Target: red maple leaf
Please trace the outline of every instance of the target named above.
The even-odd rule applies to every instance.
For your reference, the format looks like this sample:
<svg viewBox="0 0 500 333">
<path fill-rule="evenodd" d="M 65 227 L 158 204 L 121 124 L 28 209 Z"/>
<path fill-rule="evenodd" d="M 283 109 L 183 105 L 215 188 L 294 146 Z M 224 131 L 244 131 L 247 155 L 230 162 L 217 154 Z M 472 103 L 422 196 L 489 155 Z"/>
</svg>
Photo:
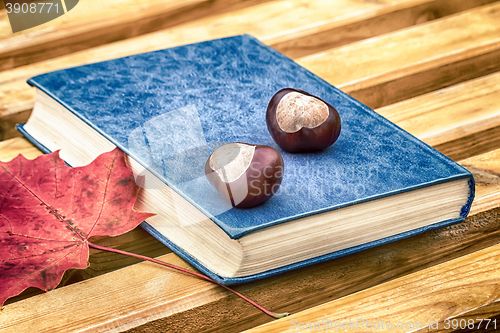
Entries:
<svg viewBox="0 0 500 333">
<path fill-rule="evenodd" d="M 37 287 L 45 291 L 57 287 L 65 271 L 72 268 L 82 269 L 88 267 L 89 251 L 89 238 L 95 236 L 116 236 L 131 230 L 152 214 L 135 211 L 133 207 L 136 201 L 138 190 L 131 169 L 126 163 L 124 153 L 117 149 L 100 156 L 88 166 L 72 168 L 66 165 L 57 152 L 41 156 L 33 160 L 28 160 L 20 155 L 8 163 L 0 162 L 0 306 L 9 298 L 18 294 L 29 287 Z"/>
<path fill-rule="evenodd" d="M 274 313 L 230 287 L 222 285 L 203 274 L 156 259 L 91 243 L 89 239 L 94 236 L 118 236 L 135 228 L 145 219 L 155 214 L 134 211 L 134 207 L 139 189 L 135 183 L 132 171 L 126 163 L 124 153 L 117 148 L 112 151 L 101 155 L 87 166 L 72 168 L 66 165 L 57 152 L 41 156 L 33 160 L 28 160 L 20 155 L 9 162 L 0 162 L 0 308 L 8 298 L 17 295 L 29 287 L 36 287 L 45 291 L 55 288 L 61 280 L 65 271 L 72 268 L 83 269 L 88 267 L 89 247 L 105 251 L 113 252 L 149 261 L 219 285 L 270 316 L 278 318 L 289 314 L 286 313 Z"/>
</svg>

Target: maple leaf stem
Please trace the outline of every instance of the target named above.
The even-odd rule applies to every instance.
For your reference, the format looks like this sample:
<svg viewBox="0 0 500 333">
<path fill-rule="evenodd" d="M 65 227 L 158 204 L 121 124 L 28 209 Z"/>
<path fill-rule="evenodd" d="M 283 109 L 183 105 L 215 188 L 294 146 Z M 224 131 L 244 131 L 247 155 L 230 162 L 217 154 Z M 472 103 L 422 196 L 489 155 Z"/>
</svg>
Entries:
<svg viewBox="0 0 500 333">
<path fill-rule="evenodd" d="M 225 289 L 239 297 L 248 303 L 269 316 L 273 318 L 277 319 L 288 316 L 290 313 L 278 313 L 271 311 L 265 307 L 259 304 L 255 301 L 246 296 L 239 292 L 225 285 L 221 284 L 207 276 L 201 273 L 188 269 L 157 259 L 121 250 L 109 247 L 103 246 L 88 242 L 89 247 L 92 248 L 104 251 L 116 253 L 136 258 L 154 263 L 162 266 L 167 267 L 191 276 L 210 282 L 219 286 Z"/>
</svg>

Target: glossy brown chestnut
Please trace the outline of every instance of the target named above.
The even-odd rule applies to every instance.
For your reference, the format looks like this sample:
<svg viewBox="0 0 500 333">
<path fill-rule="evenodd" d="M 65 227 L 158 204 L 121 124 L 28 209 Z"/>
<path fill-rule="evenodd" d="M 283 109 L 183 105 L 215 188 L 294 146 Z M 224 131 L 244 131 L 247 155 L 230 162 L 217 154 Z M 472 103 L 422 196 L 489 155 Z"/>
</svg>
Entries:
<svg viewBox="0 0 500 333">
<path fill-rule="evenodd" d="M 213 186 L 230 202 L 232 206 L 239 208 L 249 208 L 262 204 L 275 194 L 281 183 L 284 167 L 283 160 L 280 153 L 271 147 L 262 145 L 255 145 L 237 142 L 233 143 L 225 144 L 217 148 L 209 157 L 205 165 L 205 173 Z"/>
<path fill-rule="evenodd" d="M 291 88 L 285 88 L 278 91 L 271 99 L 267 108 L 266 121 L 269 132 L 277 144 L 284 150 L 292 153 L 309 152 L 319 151 L 325 149 L 334 143 L 340 135 L 341 127 L 341 122 L 339 114 L 335 108 L 323 100 L 304 91 Z"/>
</svg>

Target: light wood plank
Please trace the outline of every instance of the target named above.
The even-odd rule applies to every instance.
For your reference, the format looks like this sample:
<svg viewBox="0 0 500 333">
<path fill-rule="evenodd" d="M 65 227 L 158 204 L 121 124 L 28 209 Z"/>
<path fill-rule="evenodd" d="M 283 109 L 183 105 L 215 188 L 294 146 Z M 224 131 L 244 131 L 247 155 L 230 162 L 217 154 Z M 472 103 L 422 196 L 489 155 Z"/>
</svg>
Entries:
<svg viewBox="0 0 500 333">
<path fill-rule="evenodd" d="M 33 159 L 42 154 L 40 150 L 39 150 L 34 146 L 26 140 L 22 138 L 16 138 L 7 140 L 4 141 L 0 141 L 0 161 L 7 162 L 11 160 L 15 157 L 20 154 L 24 156 L 29 159 Z"/>
<path fill-rule="evenodd" d="M 459 315 L 463 312 L 500 299 L 500 259 L 500 244 L 476 252 L 394 280 L 316 307 L 277 321 L 250 330 L 247 332 L 289 332 L 304 331 L 315 324 L 321 329 L 332 327 L 344 323 L 349 324 L 349 320 L 360 320 L 359 325 L 349 326 L 349 332 L 366 332 L 369 327 L 363 325 L 362 321 L 366 321 L 374 325 L 394 325 L 384 327 L 392 332 L 406 332 L 427 327 L 434 322 Z M 398 323 L 404 325 L 398 328 Z"/>
<path fill-rule="evenodd" d="M 0 3 L 0 31 L 11 31 L 10 24 L 8 23 L 8 19 L 7 14 L 5 10 L 4 3 L 2 0 Z"/>
<path fill-rule="evenodd" d="M 226 332 L 238 331 L 266 322 L 270 319 L 237 299 L 206 283 L 165 270 L 148 263 L 140 263 L 103 275 L 5 306 L 0 317 L 0 330 L 18 332 L 28 328 L 42 332 L 50 330 L 65 331 L 88 327 L 90 331 L 121 330 L 140 325 L 137 330 L 189 332 L 195 330 L 222 329 Z M 391 280 L 481 249 L 498 243 L 500 239 L 500 207 L 486 211 L 474 210 L 470 217 L 463 223 L 369 250 L 333 261 L 309 267 L 272 278 L 237 287 L 243 292 L 276 310 L 297 312 Z M 497 151 L 477 157 L 479 169 L 487 168 L 492 177 L 496 175 L 492 183 L 498 182 L 500 163 Z M 500 189 L 483 197 L 479 192 L 474 203 L 482 205 L 484 201 L 498 202 L 500 198 Z M 161 259 L 174 263 L 181 263 L 174 254 L 167 254 Z M 467 160 L 468 165 L 474 165 L 474 158 Z M 78 317 L 73 314 L 75 307 L 79 309 Z M 483 295 L 477 290 L 472 295 Z M 486 274 L 477 274 L 482 278 Z"/>
<path fill-rule="evenodd" d="M 500 72 L 492 74 L 439 90 L 397 103 L 377 109 L 377 112 L 432 146 L 451 157 L 457 159 L 462 159 L 482 153 L 500 146 L 500 135 L 494 135 L 500 125 Z M 486 140 L 480 141 L 481 135 Z M 475 140 L 470 137 L 475 136 Z"/>
<path fill-rule="evenodd" d="M 186 21 L 259 2 L 255 0 L 249 0 L 245 2 L 241 0 L 145 0 L 141 1 L 125 0 L 109 0 L 105 1 L 81 0 L 76 6 L 64 15 L 41 25 L 13 34 L 6 15 L 0 16 L 0 70 L 3 70 L 96 46 L 128 38 L 164 28 Z"/>
<path fill-rule="evenodd" d="M 456 140 L 444 143 L 437 146 L 439 150 L 444 152 L 455 159 L 463 159 L 472 156 L 471 152 L 475 152 L 477 154 L 489 151 L 499 147 L 500 135 L 500 127 L 495 127 L 485 131 L 479 132 L 460 138 Z"/>
<path fill-rule="evenodd" d="M 491 303 L 485 304 L 479 307 L 452 317 L 439 322 L 431 328 L 426 327 L 413 332 L 416 333 L 422 333 L 430 331 L 434 333 L 450 333 L 452 332 L 461 333 L 478 331 L 484 333 L 490 332 L 492 333 L 497 332 L 500 327 L 499 317 L 500 311 L 500 299 L 499 299 Z M 465 327 L 471 319 L 474 323 L 474 328 L 465 331 L 462 329 L 453 329 L 453 327 Z M 493 319 L 496 318 L 496 324 L 492 321 L 488 323 L 487 319 Z M 453 320 L 456 320 L 454 324 Z"/>
<path fill-rule="evenodd" d="M 0 141 L 8 139 L 13 137 L 20 136 L 19 132 L 15 129 L 16 124 L 23 123 L 26 121 L 29 114 L 29 112 L 22 112 L 18 113 L 14 113 L 6 116 L 4 118 L 0 117 Z"/>
<path fill-rule="evenodd" d="M 165 271 L 160 267 L 147 263 L 142 263 L 128 267 L 126 271 L 118 270 L 97 278 L 88 280 L 55 290 L 72 289 L 70 293 L 51 292 L 35 296 L 28 299 L 5 306 L 0 313 L 0 332 L 60 332 L 85 331 L 89 332 L 122 331 L 142 323 L 150 317 L 146 317 L 141 307 L 147 304 L 147 308 L 154 308 L 155 316 L 173 315 L 190 307 L 196 306 L 210 299 L 214 300 L 224 296 L 225 292 L 206 282 L 194 279 L 186 279 L 182 275 Z M 51 305 L 60 304 L 55 308 L 35 308 L 33 301 L 42 301 L 42 297 Z M 188 266 L 172 254 L 161 257 L 176 265 Z M 25 317 L 29 313 L 37 324 L 27 322 Z M 67 313 L 62 313 L 60 307 L 64 302 Z M 126 286 L 125 281 L 141 281 L 140 285 L 133 282 Z M 149 300 L 140 299 L 148 293 Z M 59 313 L 59 320 L 54 321 L 56 313 Z M 119 313 L 127 313 L 126 318 L 122 315 L 115 316 Z M 102 301 L 107 298 L 107 302 Z"/>
<path fill-rule="evenodd" d="M 496 71 L 500 68 L 500 2 L 466 11 L 435 21 L 332 49 L 299 59 L 299 63 L 373 108 L 386 105 L 424 93 Z"/>
<path fill-rule="evenodd" d="M 0 73 L 0 118 L 6 122 L 0 130 L 0 140 L 13 136 L 12 124 L 26 119 L 33 105 L 34 92 L 26 85 L 25 80 L 30 77 L 45 72 L 59 69 L 167 47 L 240 33 L 251 33 L 268 44 L 292 56 L 311 52 L 371 36 L 454 13 L 487 2 L 482 0 L 461 1 L 457 0 L 391 0 L 379 2 L 351 0 L 317 1 L 311 3 L 305 0 L 292 0 L 267 3 L 183 24 L 154 33 L 86 50 L 17 68 Z M 323 8 L 335 7 L 335 15 Z M 372 56 L 377 57 L 379 52 L 371 51 Z"/>
<path fill-rule="evenodd" d="M 475 200 L 471 209 L 471 214 L 492 209 L 499 206 L 500 200 L 498 196 L 500 192 L 500 149 L 496 149 L 496 150 L 469 158 L 461 161 L 461 164 L 471 171 L 474 175 L 476 186 L 476 196 L 482 200 Z"/>
<path fill-rule="evenodd" d="M 493 2 L 488 0 L 484 1 L 457 1 L 453 0 L 443 1 L 424 1 L 418 0 L 411 3 L 407 1 L 399 1 L 393 4 L 398 6 L 390 8 L 388 2 L 375 13 L 369 11 L 364 13 L 352 13 L 352 18 L 342 20 L 341 24 L 334 22 L 311 28 L 304 31 L 297 31 L 291 36 L 287 34 L 273 40 L 272 46 L 291 57 L 300 57 L 319 52 L 319 51 L 375 36 L 440 18 L 478 6 Z M 383 5 L 385 1 L 379 2 L 365 1 L 364 7 L 369 3 Z M 335 8 L 335 17 L 338 13 L 338 7 L 330 4 L 324 8 Z"/>
</svg>

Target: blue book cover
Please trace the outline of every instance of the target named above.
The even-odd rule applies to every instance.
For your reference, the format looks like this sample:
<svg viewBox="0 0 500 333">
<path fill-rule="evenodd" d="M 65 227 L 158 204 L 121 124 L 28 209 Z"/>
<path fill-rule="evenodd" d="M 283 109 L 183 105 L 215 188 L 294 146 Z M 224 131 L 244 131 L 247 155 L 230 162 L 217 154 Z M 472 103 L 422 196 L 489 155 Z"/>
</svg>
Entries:
<svg viewBox="0 0 500 333">
<path fill-rule="evenodd" d="M 212 272 L 145 222 L 144 228 L 194 266 L 218 281 L 227 284 L 244 282 L 335 258 L 436 228 L 462 221 L 468 213 L 474 194 L 473 178 L 467 170 L 362 104 L 276 51 L 247 34 L 183 46 L 52 72 L 31 78 L 28 83 L 43 91 L 132 157 L 208 216 L 232 239 L 238 239 L 253 232 L 300 218 L 456 179 L 469 178 L 469 199 L 462 209 L 459 218 L 445 221 L 253 275 L 233 278 L 224 278 Z M 229 209 L 221 206 L 220 198 L 204 175 L 204 165 L 209 155 L 216 147 L 229 142 L 245 142 L 273 146 L 282 153 L 286 169 L 279 192 L 263 205 L 250 209 Z M 326 150 L 318 153 L 292 154 L 282 151 L 271 138 L 265 123 L 266 106 L 274 93 L 285 87 L 301 89 L 321 98 L 336 108 L 342 120 L 342 132 L 336 143 Z M 20 125 L 19 130 L 36 143 Z"/>
</svg>

